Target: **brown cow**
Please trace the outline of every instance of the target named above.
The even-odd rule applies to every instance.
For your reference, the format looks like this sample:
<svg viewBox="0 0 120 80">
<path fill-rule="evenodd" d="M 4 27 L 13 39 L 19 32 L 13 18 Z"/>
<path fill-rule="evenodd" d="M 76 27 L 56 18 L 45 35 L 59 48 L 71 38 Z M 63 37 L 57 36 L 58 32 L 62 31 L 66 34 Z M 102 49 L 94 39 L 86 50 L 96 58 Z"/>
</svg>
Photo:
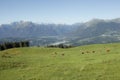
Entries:
<svg viewBox="0 0 120 80">
<path fill-rule="evenodd" d="M 106 52 L 110 52 L 109 48 L 108 50 L 107 48 Z"/>
<path fill-rule="evenodd" d="M 84 52 L 81 53 L 84 54 Z"/>
<path fill-rule="evenodd" d="M 60 55 L 64 56 L 64 52 L 63 54 Z"/>
<path fill-rule="evenodd" d="M 57 55 L 57 52 L 54 53 Z"/>
<path fill-rule="evenodd" d="M 92 51 L 92 53 L 95 53 L 95 51 Z"/>
</svg>

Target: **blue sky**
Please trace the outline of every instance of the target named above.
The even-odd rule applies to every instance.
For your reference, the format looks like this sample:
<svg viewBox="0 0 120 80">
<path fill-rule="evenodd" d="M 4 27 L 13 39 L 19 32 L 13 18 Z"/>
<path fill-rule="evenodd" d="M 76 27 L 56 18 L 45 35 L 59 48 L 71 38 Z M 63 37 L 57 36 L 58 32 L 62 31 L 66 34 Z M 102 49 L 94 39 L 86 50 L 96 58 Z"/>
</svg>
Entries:
<svg viewBox="0 0 120 80">
<path fill-rule="evenodd" d="M 0 24 L 10 23 L 16 21 L 24 20 L 25 21 L 32 21 L 38 23 L 62 23 L 71 24 L 79 22 L 84 22 L 92 19 L 95 18 L 105 19 L 120 18 L 120 0 L 0 0 Z"/>
</svg>

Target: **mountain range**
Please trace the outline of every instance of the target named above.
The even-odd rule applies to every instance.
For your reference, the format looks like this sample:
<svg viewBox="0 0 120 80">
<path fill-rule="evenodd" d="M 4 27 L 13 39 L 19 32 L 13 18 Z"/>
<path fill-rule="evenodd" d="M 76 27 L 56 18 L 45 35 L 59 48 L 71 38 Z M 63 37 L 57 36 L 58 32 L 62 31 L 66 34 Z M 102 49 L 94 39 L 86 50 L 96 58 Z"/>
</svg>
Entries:
<svg viewBox="0 0 120 80">
<path fill-rule="evenodd" d="M 4 24 L 0 25 L 0 41 L 10 40 L 17 39 L 21 39 L 19 40 L 25 39 L 30 40 L 33 44 L 37 45 L 37 44 L 41 45 L 45 45 L 61 41 L 65 41 L 67 43 L 65 44 L 77 45 L 81 45 L 97 43 L 105 43 L 116 42 L 120 42 L 120 18 L 118 18 L 116 19 L 107 20 L 101 19 L 93 19 L 87 22 L 82 23 L 78 23 L 70 25 L 64 24 L 39 24 L 31 22 L 26 21 L 14 22 L 10 24 Z"/>
</svg>

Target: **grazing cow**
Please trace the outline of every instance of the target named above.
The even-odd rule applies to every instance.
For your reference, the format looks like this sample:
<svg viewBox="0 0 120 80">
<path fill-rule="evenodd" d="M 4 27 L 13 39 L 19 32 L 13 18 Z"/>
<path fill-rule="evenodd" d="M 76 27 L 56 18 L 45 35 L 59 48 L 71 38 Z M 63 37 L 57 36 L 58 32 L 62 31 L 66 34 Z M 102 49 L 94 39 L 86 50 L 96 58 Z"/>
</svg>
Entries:
<svg viewBox="0 0 120 80">
<path fill-rule="evenodd" d="M 95 53 L 95 51 L 92 51 L 92 53 Z"/>
<path fill-rule="evenodd" d="M 54 53 L 57 55 L 57 52 Z"/>
<path fill-rule="evenodd" d="M 64 54 L 61 55 L 64 56 Z"/>
<path fill-rule="evenodd" d="M 84 54 L 84 52 L 81 53 Z"/>
<path fill-rule="evenodd" d="M 110 50 L 108 49 L 105 51 L 110 52 Z"/>
</svg>

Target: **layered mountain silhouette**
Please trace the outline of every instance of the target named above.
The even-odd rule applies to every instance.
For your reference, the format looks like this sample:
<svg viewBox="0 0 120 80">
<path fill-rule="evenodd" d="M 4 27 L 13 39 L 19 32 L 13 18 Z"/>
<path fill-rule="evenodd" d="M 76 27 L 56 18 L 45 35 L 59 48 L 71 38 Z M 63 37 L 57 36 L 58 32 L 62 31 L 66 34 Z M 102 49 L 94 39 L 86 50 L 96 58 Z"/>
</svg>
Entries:
<svg viewBox="0 0 120 80">
<path fill-rule="evenodd" d="M 1 35 L 0 33 L 0 38 L 13 37 L 25 37 L 25 38 L 30 37 L 34 37 L 49 36 L 57 36 L 66 34 L 70 32 L 72 32 L 70 31 L 74 29 L 72 28 L 76 28 L 74 26 L 70 25 L 55 24 L 38 24 L 30 22 L 25 22 L 21 21 L 19 22 L 14 22 L 10 24 L 4 24 L 0 26 L 0 31 Z"/>
<path fill-rule="evenodd" d="M 64 38 L 68 41 L 66 42 L 75 45 L 91 44 L 94 43 L 102 43 L 115 42 L 119 42 L 120 40 L 120 18 L 116 18 L 118 19 L 105 20 L 101 19 L 94 19 L 84 23 L 78 23 L 70 25 L 64 24 L 39 24 L 31 22 L 19 21 L 21 22 L 14 22 L 10 24 L 2 24 L 0 27 L 0 39 L 7 38 L 32 38 L 36 39 L 45 37 L 54 37 L 52 36 L 62 39 L 60 38 Z M 50 38 L 46 38 L 48 39 Z"/>
</svg>

